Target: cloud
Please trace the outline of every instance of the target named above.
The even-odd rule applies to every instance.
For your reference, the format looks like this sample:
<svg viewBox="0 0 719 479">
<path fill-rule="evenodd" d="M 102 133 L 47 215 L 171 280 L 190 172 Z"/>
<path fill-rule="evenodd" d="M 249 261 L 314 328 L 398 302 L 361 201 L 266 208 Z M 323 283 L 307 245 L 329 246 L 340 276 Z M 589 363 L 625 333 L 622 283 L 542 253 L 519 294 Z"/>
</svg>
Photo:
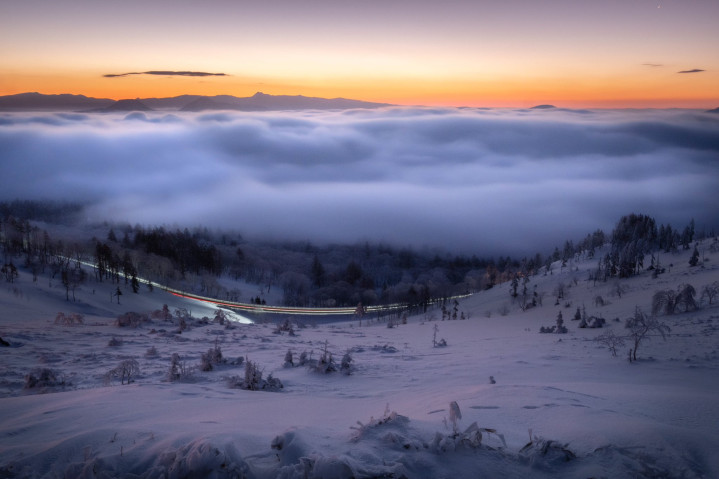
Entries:
<svg viewBox="0 0 719 479">
<path fill-rule="evenodd" d="M 106 74 L 102 77 L 108 78 L 112 78 L 123 77 L 133 75 L 146 75 L 169 76 L 187 76 L 196 77 L 219 76 L 229 76 L 224 73 L 214 73 L 191 71 L 148 71 L 144 72 L 132 72 L 117 74 Z"/>
<path fill-rule="evenodd" d="M 439 247 L 481 256 L 544 253 L 567 239 L 577 240 L 600 227 L 609 233 L 620 216 L 632 212 L 651 214 L 660 222 L 682 227 L 693 217 L 699 228 L 718 228 L 719 154 L 719 120 L 708 114 L 678 110 L 576 112 L 556 110 L 429 109 L 397 108 L 335 112 L 172 114 L 153 112 L 126 114 L 0 114 L 0 199 L 52 198 L 90 202 L 88 217 L 146 224 L 200 225 L 237 230 L 247 237 L 274 237 L 326 242 L 384 241 L 402 245 Z"/>
<path fill-rule="evenodd" d="M 660 67 L 664 66 L 663 64 L 651 63 L 644 63 L 641 65 L 645 66 L 654 67 Z"/>
<path fill-rule="evenodd" d="M 700 69 L 692 69 L 690 70 L 685 70 L 677 72 L 678 73 L 683 74 L 698 73 L 703 72 L 706 70 Z"/>
</svg>

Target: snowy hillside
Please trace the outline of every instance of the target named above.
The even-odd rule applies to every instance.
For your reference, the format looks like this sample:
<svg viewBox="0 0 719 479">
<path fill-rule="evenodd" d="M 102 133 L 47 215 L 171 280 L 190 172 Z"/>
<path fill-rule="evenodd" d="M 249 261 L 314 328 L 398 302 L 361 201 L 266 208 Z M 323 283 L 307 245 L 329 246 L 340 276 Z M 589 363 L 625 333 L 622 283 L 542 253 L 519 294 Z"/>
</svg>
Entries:
<svg viewBox="0 0 719 479">
<path fill-rule="evenodd" d="M 317 326 L 310 318 L 295 318 L 292 332 L 280 331 L 272 316 L 257 324 L 216 321 L 214 307 L 173 296 L 158 289 L 133 294 L 127 287 L 118 302 L 109 283 L 84 285 L 75 302 L 65 300 L 65 288 L 43 275 L 35 282 L 27 271 L 0 286 L 0 337 L 9 344 L 0 348 L 0 477 L 247 477 L 254 478 L 349 477 L 469 478 L 478 477 L 668 477 L 719 478 L 719 402 L 719 299 L 701 298 L 703 288 L 719 282 L 719 256 L 706 240 L 699 245 L 704 266 L 689 267 L 690 251 L 661 256 L 667 271 L 654 279 L 649 271 L 632 278 L 595 283 L 587 279 L 598 260 L 579 259 L 548 274 L 531 277 L 527 286 L 542 305 L 522 311 L 505 283 L 458 302 L 458 313 L 469 319 L 444 321 L 438 309 L 392 326 L 373 318 Z M 614 355 L 594 338 L 604 333 L 626 336 L 625 320 L 634 316 L 637 307 L 649 315 L 656 290 L 676 290 L 687 283 L 695 287 L 698 310 L 656 317 L 672 329 L 665 341 L 656 334 L 641 341 L 635 362 L 628 362 L 629 340 Z M 278 391 L 242 389 L 248 361 L 257 365 L 264 381 L 271 375 L 284 385 Z M 326 352 L 331 353 L 338 371 L 323 374 L 298 365 L 303 351 L 313 364 Z M 149 319 L 136 326 L 118 327 L 118 316 L 130 312 L 145 313 Z M 592 317 L 607 320 L 602 329 L 582 328 L 574 317 L 578 308 L 589 324 Z M 539 334 L 540 327 L 554 326 L 560 311 L 568 334 Z M 349 375 L 339 370 L 346 352 L 351 356 Z M 161 311 L 165 303 L 173 317 L 165 320 Z M 556 304 L 555 294 L 561 285 L 565 296 Z M 182 308 L 192 315 L 181 321 Z M 69 318 L 82 314 L 81 324 Z M 285 364 L 291 351 L 293 365 Z"/>
</svg>

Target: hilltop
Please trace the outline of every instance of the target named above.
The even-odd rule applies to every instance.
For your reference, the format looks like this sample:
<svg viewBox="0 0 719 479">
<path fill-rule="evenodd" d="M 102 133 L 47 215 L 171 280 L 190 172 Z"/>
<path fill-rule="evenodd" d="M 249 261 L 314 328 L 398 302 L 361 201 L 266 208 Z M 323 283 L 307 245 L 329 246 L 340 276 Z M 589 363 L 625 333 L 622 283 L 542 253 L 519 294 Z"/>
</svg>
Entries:
<svg viewBox="0 0 719 479">
<path fill-rule="evenodd" d="M 198 475 L 224 477 L 477 477 L 714 477 L 719 471 L 715 425 L 719 419 L 717 372 L 719 368 L 719 302 L 702 291 L 719 286 L 719 241 L 710 237 L 695 242 L 699 257 L 692 267 L 693 248 L 654 253 L 658 259 L 627 278 L 597 279 L 598 264 L 611 245 L 548 264 L 520 283 L 515 297 L 511 280 L 456 301 L 408 316 L 360 317 L 324 324 L 321 317 L 297 316 L 287 321 L 267 316 L 250 321 L 232 311 L 182 298 L 143 284 L 135 294 L 130 283 L 93 280 L 97 272 L 82 265 L 88 280 L 70 294 L 51 267 L 33 274 L 19 263 L 17 276 L 0 289 L 0 335 L 10 346 L 0 348 L 4 363 L 0 376 L 0 431 L 0 471 L 9 477 L 106 475 L 148 477 Z M 696 310 L 685 305 L 655 317 L 672 329 L 665 341 L 657 333 L 641 342 L 636 361 L 627 361 L 627 349 L 634 347 L 625 324 L 640 311 L 650 315 L 656 292 L 684 290 L 688 284 L 695 289 Z M 280 380 L 280 389 L 248 390 L 242 387 L 249 363 L 258 365 L 262 378 Z M 609 334 L 626 339 L 615 355 L 597 337 Z M 556 325 L 561 314 L 567 333 L 539 334 L 539 329 Z M 531 307 L 521 301 L 524 286 L 537 304 Z M 345 355 L 351 357 L 345 375 L 340 371 Z M 332 362 L 317 363 L 329 353 Z"/>
</svg>

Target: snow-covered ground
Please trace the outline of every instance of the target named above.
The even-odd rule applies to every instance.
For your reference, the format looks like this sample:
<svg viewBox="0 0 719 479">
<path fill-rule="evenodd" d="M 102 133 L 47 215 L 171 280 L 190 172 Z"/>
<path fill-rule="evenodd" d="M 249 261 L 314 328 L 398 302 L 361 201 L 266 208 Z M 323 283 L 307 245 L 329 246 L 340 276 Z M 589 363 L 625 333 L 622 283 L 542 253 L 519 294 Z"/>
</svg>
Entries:
<svg viewBox="0 0 719 479">
<path fill-rule="evenodd" d="M 78 302 L 67 302 L 62 285 L 43 276 L 35 283 L 25 270 L 15 283 L 0 286 L 0 337 L 11 345 L 0 349 L 0 477 L 408 477 L 412 478 L 501 477 L 719 477 L 719 301 L 704 302 L 698 311 L 658 317 L 672 328 L 666 342 L 657 336 L 640 344 L 636 363 L 627 361 L 628 342 L 615 357 L 593 338 L 606 331 L 626 336 L 624 321 L 639 307 L 649 314 L 653 292 L 689 283 L 698 290 L 719 280 L 719 255 L 708 252 L 708 239 L 699 247 L 705 251 L 705 267 L 688 267 L 689 252 L 661 256 L 662 265 L 674 264 L 657 279 L 647 272 L 630 279 L 595 284 L 587 279 L 597 260 L 578 261 L 549 275 L 532 277 L 528 287 L 543 295 L 543 305 L 522 313 L 505 284 L 460 301 L 459 308 L 469 319 L 442 322 L 440 310 L 408 318 L 408 323 L 389 328 L 386 321 L 367 320 L 314 325 L 311 318 L 298 318 L 295 334 L 277 334 L 274 321 L 226 326 L 188 321 L 190 328 L 177 335 L 178 321 L 154 319 L 137 328 L 115 326 L 116 316 L 128 312 L 149 313 L 167 304 L 170 311 L 185 307 L 195 318 L 214 317 L 214 308 L 156 290 L 134 294 L 127 287 L 118 304 L 111 294 L 115 286 L 91 283 L 76 292 Z M 283 367 L 286 352 L 292 350 L 295 362 L 304 350 L 317 360 L 326 346 L 337 362 L 350 350 L 354 366 L 351 374 L 320 374 L 303 367 Z M 239 357 L 254 362 L 285 385 L 279 392 L 230 389 L 228 378 L 245 376 Z M 106 380 L 107 372 L 129 358 L 137 361 L 140 371 L 130 384 L 121 384 L 121 378 Z M 26 375 L 44 367 L 53 371 L 60 386 L 25 388 Z M 573 319 L 577 306 L 608 321 L 604 329 L 580 329 Z M 207 372 L 200 371 L 200 355 L 217 346 L 226 362 Z M 188 372 L 182 379 L 168 380 L 172 353 L 178 353 Z M 560 310 L 569 334 L 539 334 L 539 327 L 553 325 Z M 83 324 L 55 325 L 57 312 L 84 314 Z M 566 286 L 566 298 L 556 307 L 553 292 L 560 282 Z M 435 328 L 447 347 L 433 346 Z M 606 304 L 598 307 L 595 297 L 602 296 Z"/>
</svg>

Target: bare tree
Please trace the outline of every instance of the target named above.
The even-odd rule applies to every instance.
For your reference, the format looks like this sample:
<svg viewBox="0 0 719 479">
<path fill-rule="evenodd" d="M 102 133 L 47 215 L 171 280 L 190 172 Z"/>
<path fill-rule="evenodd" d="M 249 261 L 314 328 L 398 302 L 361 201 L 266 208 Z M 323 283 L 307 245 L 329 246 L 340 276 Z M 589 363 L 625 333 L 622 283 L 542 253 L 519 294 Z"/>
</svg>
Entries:
<svg viewBox="0 0 719 479">
<path fill-rule="evenodd" d="M 664 339 L 668 336 L 670 329 L 665 323 L 660 322 L 653 316 L 649 317 L 644 314 L 638 306 L 635 311 L 634 317 L 627 320 L 625 325 L 629 330 L 629 337 L 634 343 L 634 348 L 630 350 L 630 361 L 636 361 L 637 357 L 637 350 L 640 344 L 645 338 L 648 340 L 652 333 L 656 333 Z"/>
<path fill-rule="evenodd" d="M 701 301 L 706 297 L 708 299 L 710 306 L 713 302 L 713 300 L 719 296 L 719 282 L 714 282 L 713 284 L 707 285 L 702 288 Z"/>
<path fill-rule="evenodd" d="M 623 338 L 617 335 L 612 331 L 610 330 L 596 337 L 594 340 L 599 343 L 603 345 L 608 347 L 614 357 L 618 356 L 617 355 L 617 348 L 623 347 L 625 343 Z"/>
</svg>

